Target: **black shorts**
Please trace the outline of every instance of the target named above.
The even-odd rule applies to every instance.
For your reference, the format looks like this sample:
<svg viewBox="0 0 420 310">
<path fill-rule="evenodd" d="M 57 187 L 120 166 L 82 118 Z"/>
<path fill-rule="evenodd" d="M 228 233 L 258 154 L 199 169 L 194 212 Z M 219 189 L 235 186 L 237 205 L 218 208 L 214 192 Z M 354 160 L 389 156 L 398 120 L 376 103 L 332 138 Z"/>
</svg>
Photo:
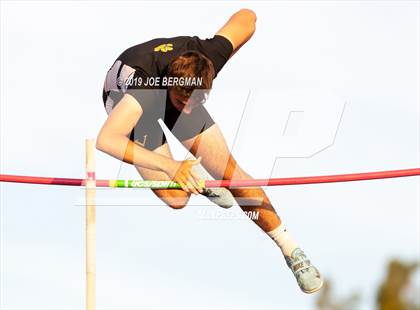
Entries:
<svg viewBox="0 0 420 310">
<path fill-rule="evenodd" d="M 199 105 L 192 110 L 190 114 L 183 113 L 177 110 L 170 101 L 165 90 L 165 105 L 160 112 L 149 111 L 152 109 L 143 110 L 145 111 L 134 128 L 129 137 L 130 140 L 150 150 L 153 150 L 162 145 L 167 141 L 159 121 L 160 119 L 174 135 L 181 142 L 197 136 L 215 124 L 213 119 L 203 105 Z M 123 64 L 116 62 L 112 68 L 108 72 L 103 91 L 103 100 L 105 108 L 108 114 L 118 103 L 127 91 L 116 85 L 117 81 L 124 80 L 128 76 L 121 76 L 125 73 L 127 75 L 132 74 L 135 70 Z M 120 66 L 124 66 L 123 70 Z"/>
</svg>

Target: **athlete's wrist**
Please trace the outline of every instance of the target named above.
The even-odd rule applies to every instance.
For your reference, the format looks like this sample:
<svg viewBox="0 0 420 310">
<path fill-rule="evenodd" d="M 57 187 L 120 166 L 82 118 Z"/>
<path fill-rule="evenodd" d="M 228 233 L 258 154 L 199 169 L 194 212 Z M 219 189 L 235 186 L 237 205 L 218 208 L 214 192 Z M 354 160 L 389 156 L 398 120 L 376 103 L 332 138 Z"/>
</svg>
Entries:
<svg viewBox="0 0 420 310">
<path fill-rule="evenodd" d="M 166 173 L 169 177 L 173 177 L 172 174 L 175 166 L 176 167 L 178 162 L 170 158 L 165 157 L 164 156 L 160 166 L 161 170 L 162 171 Z"/>
</svg>

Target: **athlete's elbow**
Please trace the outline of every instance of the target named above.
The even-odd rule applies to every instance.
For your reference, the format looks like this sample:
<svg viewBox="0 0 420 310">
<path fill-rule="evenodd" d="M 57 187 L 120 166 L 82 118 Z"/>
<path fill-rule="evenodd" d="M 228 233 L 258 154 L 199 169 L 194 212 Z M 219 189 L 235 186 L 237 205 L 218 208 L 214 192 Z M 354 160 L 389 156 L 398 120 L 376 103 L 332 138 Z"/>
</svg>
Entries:
<svg viewBox="0 0 420 310">
<path fill-rule="evenodd" d="M 256 29 L 256 25 L 257 17 L 256 13 L 253 10 L 244 8 L 237 12 L 237 13 L 241 18 L 242 29 L 246 30 L 248 33 L 248 37 L 251 37 L 254 33 Z"/>
<path fill-rule="evenodd" d="M 257 16 L 256 13 L 252 10 L 250 9 L 244 8 L 240 10 L 239 10 L 237 14 L 240 14 L 247 22 L 248 23 L 255 26 L 257 20 Z"/>
<path fill-rule="evenodd" d="M 104 151 L 104 143 L 102 139 L 102 137 L 101 139 L 99 135 L 96 140 L 96 144 L 95 145 L 96 149 L 100 151 Z"/>
<path fill-rule="evenodd" d="M 108 144 L 109 139 L 107 139 L 105 135 L 101 133 L 97 135 L 95 146 L 97 150 L 107 153 L 109 142 Z"/>
</svg>

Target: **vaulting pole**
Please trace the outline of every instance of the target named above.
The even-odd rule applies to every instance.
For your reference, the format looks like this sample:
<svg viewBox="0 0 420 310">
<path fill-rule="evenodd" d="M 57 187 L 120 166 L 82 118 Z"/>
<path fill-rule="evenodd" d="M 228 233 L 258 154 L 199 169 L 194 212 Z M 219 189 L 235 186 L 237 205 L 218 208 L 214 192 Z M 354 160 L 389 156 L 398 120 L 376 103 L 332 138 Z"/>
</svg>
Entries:
<svg viewBox="0 0 420 310">
<path fill-rule="evenodd" d="M 94 151 L 95 147 L 95 143 L 93 139 L 86 139 L 85 148 L 86 146 L 86 181 L 85 185 L 86 211 L 86 266 L 86 310 L 95 310 L 96 306 L 96 231 L 96 216 L 95 195 L 96 189 L 95 166 Z"/>
</svg>

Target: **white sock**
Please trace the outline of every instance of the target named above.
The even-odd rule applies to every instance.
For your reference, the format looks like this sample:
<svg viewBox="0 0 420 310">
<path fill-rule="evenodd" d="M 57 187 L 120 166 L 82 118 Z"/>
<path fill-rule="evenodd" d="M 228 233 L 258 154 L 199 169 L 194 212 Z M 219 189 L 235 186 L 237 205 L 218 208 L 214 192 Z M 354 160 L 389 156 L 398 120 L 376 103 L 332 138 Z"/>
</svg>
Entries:
<svg viewBox="0 0 420 310">
<path fill-rule="evenodd" d="M 283 222 L 280 226 L 273 230 L 267 233 L 274 241 L 280 248 L 284 256 L 288 256 L 290 257 L 294 249 L 298 247 L 296 243 L 293 239 L 289 234 Z"/>
</svg>

